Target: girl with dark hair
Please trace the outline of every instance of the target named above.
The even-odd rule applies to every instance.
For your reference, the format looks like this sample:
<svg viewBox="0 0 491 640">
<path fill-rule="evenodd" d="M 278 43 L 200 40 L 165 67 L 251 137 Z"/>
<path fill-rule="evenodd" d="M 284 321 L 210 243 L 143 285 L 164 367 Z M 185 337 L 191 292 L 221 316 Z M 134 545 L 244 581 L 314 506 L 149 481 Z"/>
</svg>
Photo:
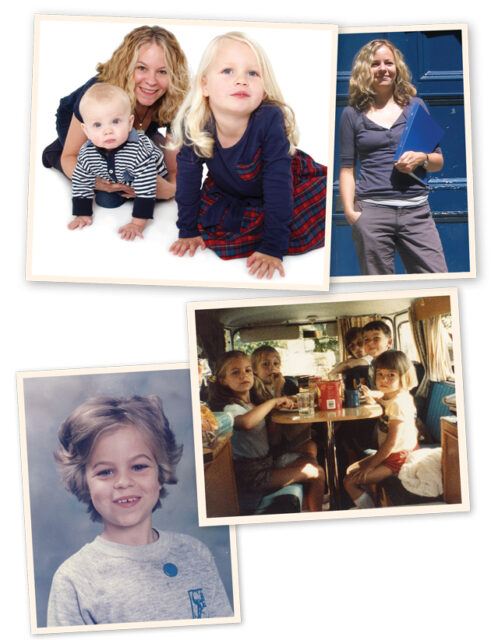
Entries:
<svg viewBox="0 0 491 640">
<path fill-rule="evenodd" d="M 402 351 L 388 350 L 377 357 L 374 362 L 376 390 L 371 390 L 366 386 L 362 386 L 367 402 L 373 404 L 377 402 L 382 406 L 384 411 L 377 426 L 378 451 L 353 464 L 348 468 L 344 481 L 344 486 L 357 508 L 369 508 L 375 506 L 371 497 L 365 489 L 365 485 L 381 482 L 394 473 L 398 473 L 410 452 L 418 447 L 418 433 L 415 421 L 416 411 L 413 398 L 409 392 L 416 384 L 416 373 L 410 360 Z"/>
</svg>

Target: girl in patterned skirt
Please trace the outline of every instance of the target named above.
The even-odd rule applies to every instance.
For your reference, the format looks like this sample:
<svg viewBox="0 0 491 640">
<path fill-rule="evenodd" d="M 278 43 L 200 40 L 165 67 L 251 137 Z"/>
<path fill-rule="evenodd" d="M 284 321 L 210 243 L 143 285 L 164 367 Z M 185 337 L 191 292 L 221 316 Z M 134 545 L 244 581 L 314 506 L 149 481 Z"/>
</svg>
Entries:
<svg viewBox="0 0 491 640">
<path fill-rule="evenodd" d="M 178 170 L 177 191 L 179 239 L 169 249 L 176 255 L 193 255 L 198 248 L 210 247 L 223 259 L 248 257 L 247 266 L 252 276 L 271 278 L 276 270 L 284 277 L 282 257 L 306 252 L 324 246 L 327 169 L 296 148 L 297 136 L 294 114 L 284 101 L 267 57 L 258 44 L 242 33 L 231 32 L 214 39 L 205 51 L 192 89 L 183 104 L 173 125 L 175 145 L 180 149 L 177 158 Z M 202 186 L 203 164 L 208 168 L 208 175 Z"/>
</svg>

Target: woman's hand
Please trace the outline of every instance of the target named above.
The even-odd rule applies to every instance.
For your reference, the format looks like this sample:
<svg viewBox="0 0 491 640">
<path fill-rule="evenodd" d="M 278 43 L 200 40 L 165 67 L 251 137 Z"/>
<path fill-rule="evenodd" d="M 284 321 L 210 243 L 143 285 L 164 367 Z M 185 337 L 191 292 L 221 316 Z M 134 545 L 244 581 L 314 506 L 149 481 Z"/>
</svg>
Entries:
<svg viewBox="0 0 491 640">
<path fill-rule="evenodd" d="M 353 210 L 354 211 L 345 211 L 345 216 L 350 226 L 353 226 L 361 215 L 362 215 L 362 212 Z"/>
<path fill-rule="evenodd" d="M 68 224 L 68 228 L 72 230 L 77 229 L 81 229 L 85 227 L 85 226 L 89 226 L 92 225 L 92 216 L 77 216 Z"/>
<path fill-rule="evenodd" d="M 95 189 L 100 191 L 104 191 L 109 193 L 120 192 L 123 197 L 131 198 L 135 197 L 135 190 L 127 185 L 111 182 L 107 180 L 100 178 L 96 178 L 96 184 Z"/>
<path fill-rule="evenodd" d="M 132 241 L 137 237 L 143 238 L 143 231 L 147 223 L 147 219 L 133 218 L 132 217 L 132 221 L 118 230 L 118 232 L 123 240 Z"/>
<path fill-rule="evenodd" d="M 249 274 L 253 276 L 256 275 L 259 280 L 266 276 L 268 280 L 272 278 L 276 269 L 283 278 L 285 275 L 281 259 L 259 252 L 255 252 L 247 259 L 246 266 L 249 270 Z"/>
<path fill-rule="evenodd" d="M 197 249 L 206 250 L 206 245 L 201 235 L 196 237 L 188 238 L 183 238 L 176 241 L 170 247 L 169 251 L 175 255 L 182 257 L 189 251 L 189 256 L 193 257 Z"/>
<path fill-rule="evenodd" d="M 170 172 L 167 179 L 162 178 L 161 176 L 157 176 L 157 185 L 156 196 L 158 200 L 169 200 L 175 197 L 176 188 L 175 175 L 173 180 Z"/>
<path fill-rule="evenodd" d="M 168 200 L 175 197 L 176 187 L 177 165 L 177 150 L 171 150 L 161 144 L 157 145 L 163 150 L 165 163 L 168 173 L 166 180 L 160 176 L 157 176 L 157 199 Z M 173 142 L 173 137 L 168 133 L 165 139 L 165 144 L 169 144 Z"/>
<path fill-rule="evenodd" d="M 354 225 L 362 213 L 354 209 L 356 184 L 356 167 L 343 167 L 340 169 L 339 180 L 339 188 L 344 210 L 345 216 L 350 226 Z"/>
<path fill-rule="evenodd" d="M 427 154 L 422 152 L 407 151 L 402 154 L 398 161 L 394 165 L 396 169 L 402 173 L 408 174 L 413 173 L 418 166 L 422 166 L 425 161 L 427 157 Z"/>
</svg>

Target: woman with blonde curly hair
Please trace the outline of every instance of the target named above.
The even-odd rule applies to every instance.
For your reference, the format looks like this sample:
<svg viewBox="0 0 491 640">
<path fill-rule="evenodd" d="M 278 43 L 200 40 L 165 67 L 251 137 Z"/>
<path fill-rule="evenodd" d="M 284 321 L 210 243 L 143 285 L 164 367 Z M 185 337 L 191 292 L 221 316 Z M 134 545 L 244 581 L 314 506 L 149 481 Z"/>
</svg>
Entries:
<svg viewBox="0 0 491 640">
<path fill-rule="evenodd" d="M 350 223 L 362 275 L 394 274 L 394 252 L 396 248 L 408 273 L 446 273 L 447 268 L 440 239 L 428 205 L 428 187 L 424 180 L 426 173 L 440 171 L 443 166 L 443 156 L 439 145 L 429 154 L 413 150 L 406 151 L 394 164 L 394 156 L 412 106 L 417 102 L 428 112 L 426 105 L 416 94 L 416 89 L 411 83 L 411 75 L 401 52 L 387 39 L 376 39 L 367 43 L 358 53 L 354 60 L 349 87 L 349 105 L 344 109 L 340 124 L 340 141 L 341 167 L 339 181 L 340 192 L 346 219 Z M 357 179 L 357 161 L 360 165 Z"/>
<path fill-rule="evenodd" d="M 167 173 L 165 177 L 157 175 L 157 199 L 169 199 L 175 196 L 176 168 L 176 152 L 164 148 L 164 144 L 171 138 L 168 132 L 166 141 L 158 132 L 159 127 L 169 127 L 177 112 L 189 88 L 189 73 L 186 57 L 174 35 L 160 26 L 141 26 L 129 32 L 108 61 L 97 65 L 97 75 L 60 101 L 56 117 L 57 140 L 43 151 L 43 164 L 60 170 L 71 179 L 80 149 L 88 140 L 82 129 L 82 119 L 79 109 L 80 101 L 88 88 L 97 82 L 104 82 L 118 86 L 129 94 L 135 129 L 140 133 L 144 133 L 163 151 Z M 119 206 L 127 197 L 134 197 L 133 189 L 125 185 L 97 178 L 96 184 L 96 202 L 102 206 L 111 207 Z"/>
</svg>

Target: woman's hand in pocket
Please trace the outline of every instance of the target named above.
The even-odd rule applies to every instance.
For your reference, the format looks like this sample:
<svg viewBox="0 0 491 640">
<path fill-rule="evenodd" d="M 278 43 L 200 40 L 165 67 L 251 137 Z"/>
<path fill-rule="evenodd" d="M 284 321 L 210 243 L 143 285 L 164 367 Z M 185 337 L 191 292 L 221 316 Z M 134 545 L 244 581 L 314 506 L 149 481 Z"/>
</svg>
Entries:
<svg viewBox="0 0 491 640">
<path fill-rule="evenodd" d="M 354 211 L 356 210 L 349 212 L 345 211 L 345 216 L 350 226 L 353 226 L 359 218 L 363 212 L 359 211 Z"/>
</svg>

